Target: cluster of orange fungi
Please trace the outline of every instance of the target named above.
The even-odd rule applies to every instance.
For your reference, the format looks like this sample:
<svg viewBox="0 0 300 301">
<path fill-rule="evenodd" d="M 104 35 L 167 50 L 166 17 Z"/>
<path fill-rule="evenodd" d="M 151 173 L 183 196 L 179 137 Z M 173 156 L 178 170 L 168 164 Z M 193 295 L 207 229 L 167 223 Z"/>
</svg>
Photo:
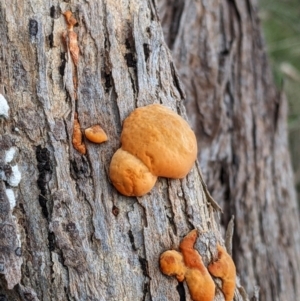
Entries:
<svg viewBox="0 0 300 301">
<path fill-rule="evenodd" d="M 79 53 L 78 38 L 76 32 L 74 31 L 74 27 L 77 23 L 77 21 L 74 17 L 71 11 L 67 10 L 64 14 L 67 25 L 67 31 L 62 35 L 65 41 L 69 52 L 75 67 L 75 70 L 73 76 L 73 82 L 75 90 L 74 97 L 77 100 L 77 69 L 79 58 Z M 75 111 L 74 117 L 74 121 L 72 141 L 74 148 L 83 155 L 86 154 L 86 146 L 84 142 L 83 135 L 80 124 L 78 119 L 78 115 Z M 101 143 L 107 141 L 108 139 L 106 134 L 100 125 L 94 125 L 84 130 L 85 136 L 88 140 L 95 143 Z"/>
</svg>

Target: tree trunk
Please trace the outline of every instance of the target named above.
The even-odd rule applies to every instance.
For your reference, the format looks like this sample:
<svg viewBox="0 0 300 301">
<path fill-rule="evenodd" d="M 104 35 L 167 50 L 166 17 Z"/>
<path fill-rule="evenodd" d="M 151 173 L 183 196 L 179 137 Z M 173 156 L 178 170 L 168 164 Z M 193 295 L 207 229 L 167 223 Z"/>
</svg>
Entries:
<svg viewBox="0 0 300 301">
<path fill-rule="evenodd" d="M 144 197 L 130 198 L 120 195 L 109 182 L 108 173 L 111 157 L 119 146 L 122 122 L 134 108 L 153 103 L 162 103 L 185 117 L 184 94 L 169 52 L 165 44 L 154 1 L 51 1 L 20 0 L 0 2 L 1 71 L 0 92 L 6 99 L 10 108 L 6 119 L 1 117 L 0 175 L 2 179 L 0 189 L 0 300 L 150 300 L 154 301 L 191 300 L 186 285 L 179 285 L 174 278 L 165 276 L 160 272 L 158 262 L 160 254 L 167 249 L 178 248 L 179 241 L 194 227 L 203 233 L 197 243 L 197 247 L 207 265 L 216 240 L 223 241 L 213 214 L 219 209 L 207 192 L 202 180 L 199 165 L 195 165 L 187 177 L 182 180 L 159 179 L 152 191 Z M 206 35 L 200 37 L 206 49 L 195 54 L 190 62 L 199 66 L 199 53 L 204 55 L 200 61 L 205 65 L 195 79 L 193 91 L 186 85 L 186 93 L 194 94 L 201 85 L 204 98 L 210 101 L 199 104 L 200 119 L 196 134 L 202 133 L 199 142 L 200 157 L 211 189 L 223 207 L 225 224 L 232 213 L 236 215 L 235 254 L 239 274 L 248 287 L 265 282 L 271 288 L 262 289 L 262 300 L 267 300 L 271 294 L 276 299 L 295 300 L 299 280 L 298 253 L 299 238 L 294 226 L 298 223 L 294 196 L 289 181 L 290 169 L 286 151 L 284 120 L 284 102 L 280 102 L 268 78 L 262 78 L 265 59 L 261 46 L 246 40 L 246 32 L 256 41 L 255 14 L 243 7 L 236 7 L 232 1 L 222 5 L 216 1 L 203 5 L 199 2 L 186 1 L 181 7 L 198 8 L 193 15 L 207 24 L 200 28 Z M 85 141 L 87 152 L 84 156 L 73 148 L 72 137 L 75 111 L 83 129 L 100 122 L 110 138 L 108 142 L 98 145 Z M 80 52 L 78 67 L 74 65 L 65 38 L 67 26 L 62 13 L 71 9 L 79 23 L 74 30 L 77 34 Z M 216 166 L 210 174 L 207 168 L 213 161 Z M 215 300 L 223 300 L 223 294 L 218 290 Z M 247 13 L 247 22 L 242 21 L 243 12 Z M 209 157 L 207 153 L 211 146 L 214 152 Z M 259 64 L 258 69 L 253 70 L 256 59 Z M 243 300 L 237 291 L 235 300 Z M 218 44 L 217 35 L 225 38 Z M 186 26 L 193 20 L 187 17 Z M 230 148 L 224 147 L 230 139 Z M 262 101 L 269 95 L 269 102 Z M 259 56 L 253 57 L 254 49 Z M 185 82 L 185 73 L 180 78 Z M 229 21 L 230 13 L 235 17 Z"/>
<path fill-rule="evenodd" d="M 198 158 L 209 190 L 214 198 L 223 208 L 224 213 L 221 217 L 221 224 L 225 227 L 233 214 L 236 222 L 233 243 L 233 254 L 242 283 L 250 293 L 255 286 L 259 286 L 261 300 L 295 300 L 299 298 L 300 290 L 300 244 L 299 217 L 287 143 L 286 116 L 286 100 L 275 88 L 267 61 L 257 13 L 256 1 L 252 0 L 239 1 L 231 0 L 225 1 L 159 0 L 159 11 L 166 41 L 170 48 L 186 93 L 185 103 L 188 117 L 197 136 L 199 154 Z"/>
<path fill-rule="evenodd" d="M 159 269 L 159 257 L 162 252 L 173 247 L 177 248 L 180 241 L 193 227 L 205 232 L 202 236 L 202 254 L 206 265 L 211 256 L 208 248 L 203 248 L 209 239 L 213 242 L 223 241 L 212 214 L 219 208 L 210 197 L 203 185 L 199 165 L 195 165 L 187 177 L 181 180 L 159 179 L 152 191 L 143 197 L 133 198 L 124 197 L 115 190 L 109 181 L 108 172 L 111 157 L 119 146 L 122 122 L 134 108 L 153 103 L 160 103 L 169 107 L 184 117 L 183 94 L 170 54 L 164 40 L 155 5 L 152 1 L 75 1 L 70 2 L 21 0 L 17 1 L 2 1 L 0 5 L 1 76 L 0 81 L 0 92 L 8 102 L 9 110 L 6 115 L 5 99 L 1 98 L 1 123 L 0 258 L 0 300 L 160 300 L 191 300 L 186 285 L 179 285 L 174 278 L 164 276 Z M 99 146 L 85 141 L 87 152 L 84 156 L 72 147 L 72 136 L 75 111 L 82 129 L 100 123 L 108 135 L 109 141 Z M 78 34 L 79 62 L 76 68 L 75 61 L 76 51 L 71 49 L 71 40 L 63 13 L 71 9 L 79 23 L 73 30 Z M 222 300 L 222 294 L 218 293 L 216 300 Z M 76 48 L 76 38 L 72 45 Z"/>
</svg>

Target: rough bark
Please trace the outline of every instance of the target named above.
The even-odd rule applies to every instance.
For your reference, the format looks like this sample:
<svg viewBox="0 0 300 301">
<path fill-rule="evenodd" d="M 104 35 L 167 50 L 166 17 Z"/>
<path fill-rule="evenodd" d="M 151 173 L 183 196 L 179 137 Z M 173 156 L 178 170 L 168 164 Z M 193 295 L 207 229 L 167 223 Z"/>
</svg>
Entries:
<svg viewBox="0 0 300 301">
<path fill-rule="evenodd" d="M 1 147 L 0 225 L 1 229 L 0 254 L 0 300 L 158 300 L 191 300 L 186 286 L 178 284 L 174 278 L 164 276 L 159 270 L 158 261 L 161 252 L 179 245 L 180 239 L 194 227 L 205 232 L 197 245 L 207 265 L 217 240 L 222 240 L 213 214 L 217 207 L 207 192 L 202 180 L 199 165 L 195 165 L 187 177 L 182 180 L 159 179 L 151 193 L 139 198 L 122 197 L 111 185 L 108 178 L 108 167 L 113 153 L 118 148 L 122 121 L 136 107 L 152 103 L 162 103 L 185 117 L 183 94 L 169 51 L 164 41 L 154 1 L 61 1 L 15 0 L 0 2 L 0 39 L 1 63 L 0 92 L 7 99 L 10 109 L 8 119 L 0 119 Z M 95 145 L 86 141 L 87 155 L 82 155 L 73 148 L 72 141 L 73 119 L 76 110 L 82 129 L 100 122 L 110 139 L 102 145 Z M 62 13 L 69 9 L 73 11 L 78 23 L 74 30 L 78 35 L 80 53 L 76 71 L 62 37 L 67 27 Z M 73 76 L 76 72 L 78 77 L 78 87 L 74 86 Z M 14 205 L 12 194 L 8 195 L 7 189 L 12 189 L 16 200 Z M 222 294 L 218 293 L 216 300 L 222 300 Z M 17 168 L 22 175 L 18 178 Z M 206 246 L 211 240 L 211 247 Z"/>
<path fill-rule="evenodd" d="M 223 208 L 224 213 L 220 218 L 224 229 L 233 214 L 236 224 L 234 231 L 233 248 L 234 257 L 241 280 L 249 293 L 257 285 L 260 289 L 261 300 L 295 300 L 299 298 L 300 268 L 300 245 L 299 216 L 287 143 L 286 116 L 286 99 L 275 90 L 266 56 L 257 13 L 256 0 L 228 1 L 159 0 L 159 13 L 164 30 L 165 38 L 170 48 L 186 93 L 185 103 L 188 117 L 197 135 L 199 150 L 198 158 L 207 184 L 214 198 Z"/>
</svg>

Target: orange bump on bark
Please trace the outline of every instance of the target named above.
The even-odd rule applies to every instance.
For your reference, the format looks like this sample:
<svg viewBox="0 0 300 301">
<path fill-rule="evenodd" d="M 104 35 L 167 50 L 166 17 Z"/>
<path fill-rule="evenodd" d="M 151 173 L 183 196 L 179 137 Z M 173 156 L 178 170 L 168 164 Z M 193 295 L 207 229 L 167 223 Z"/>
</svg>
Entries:
<svg viewBox="0 0 300 301">
<path fill-rule="evenodd" d="M 207 272 L 207 270 L 202 261 L 202 259 L 200 255 L 193 247 L 197 239 L 198 235 L 198 233 L 196 229 L 194 229 L 184 237 L 179 246 L 179 248 L 182 254 L 183 254 L 185 265 L 190 268 L 195 268 L 199 270 L 199 271 L 203 271 Z"/>
<path fill-rule="evenodd" d="M 95 143 L 102 143 L 108 140 L 108 138 L 106 134 L 103 129 L 102 129 L 100 125 L 95 125 L 86 129 L 85 130 L 85 135 L 88 140 Z"/>
<path fill-rule="evenodd" d="M 218 278 L 221 278 L 222 282 L 222 291 L 225 297 L 225 301 L 231 301 L 233 300 L 236 283 L 236 268 L 234 263 L 231 257 L 223 247 L 218 244 L 217 247 L 218 253 L 218 257 L 217 261 L 215 261 L 209 264 L 208 269 L 210 273 L 214 276 Z"/>
<path fill-rule="evenodd" d="M 195 135 L 186 121 L 177 114 L 168 108 L 161 105 L 155 104 L 136 109 L 125 119 L 121 136 L 121 150 L 132 156 L 136 157 L 143 167 L 139 168 L 139 173 L 143 171 L 145 165 L 147 168 L 147 173 L 151 172 L 154 177 L 182 178 L 186 176 L 192 167 L 197 157 L 197 144 Z M 114 178 L 128 177 L 128 173 L 120 168 L 125 167 L 118 163 L 119 169 L 115 168 L 110 174 Z M 131 182 L 133 186 L 138 187 L 139 183 L 134 183 L 134 180 L 142 178 L 142 174 L 137 177 L 131 177 Z M 151 183 L 149 183 L 149 187 L 154 185 L 151 177 Z M 121 181 L 128 182 L 126 178 Z M 112 181 L 116 188 L 119 188 Z M 117 159 L 113 157 L 113 160 Z M 144 180 L 143 185 L 145 186 Z"/>
<path fill-rule="evenodd" d="M 199 253 L 193 248 L 197 238 L 197 230 L 193 230 L 180 242 L 180 249 L 181 253 L 174 250 L 170 250 L 161 254 L 160 259 L 160 268 L 163 273 L 169 276 L 175 276 L 179 282 L 186 281 L 193 301 L 213 301 L 215 294 L 215 285 L 213 280 L 205 266 Z"/>
<path fill-rule="evenodd" d="M 160 259 L 160 268 L 162 272 L 166 275 L 171 276 L 175 276 L 178 281 L 181 282 L 185 280 L 185 276 L 188 270 L 184 263 L 183 257 L 181 253 L 177 251 L 173 250 L 168 250 L 161 254 Z"/>
<path fill-rule="evenodd" d="M 81 131 L 80 124 L 78 120 L 77 114 L 75 112 L 74 121 L 73 134 L 72 139 L 73 147 L 82 154 L 86 154 L 86 147 L 82 140 L 82 136 L 83 136 Z"/>
<path fill-rule="evenodd" d="M 156 104 L 141 107 L 136 109 L 125 119 L 121 136 L 122 149 L 127 151 L 139 158 L 149 169 L 154 175 L 169 178 L 184 178 L 192 168 L 197 156 L 197 144 L 195 135 L 186 121 L 176 113 L 170 109 L 162 105 Z"/>
<path fill-rule="evenodd" d="M 65 11 L 67 12 L 63 13 L 64 16 L 68 26 L 68 29 L 72 31 L 74 26 L 75 25 L 77 24 L 77 20 L 73 17 L 73 15 L 71 11 Z"/>
<path fill-rule="evenodd" d="M 140 196 L 145 194 L 150 191 L 155 184 L 157 177 L 152 174 L 147 167 L 147 166 L 136 157 L 125 151 L 121 149 L 118 149 L 115 154 L 114 154 L 110 164 L 110 172 L 109 176 L 113 184 L 118 191 L 124 195 L 129 196 Z"/>
</svg>

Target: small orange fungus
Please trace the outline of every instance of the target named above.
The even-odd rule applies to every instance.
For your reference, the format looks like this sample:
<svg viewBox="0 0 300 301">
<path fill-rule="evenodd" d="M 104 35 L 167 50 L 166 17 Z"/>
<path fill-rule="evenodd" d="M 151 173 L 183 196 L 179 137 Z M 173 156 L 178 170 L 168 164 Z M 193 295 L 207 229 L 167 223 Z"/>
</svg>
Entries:
<svg viewBox="0 0 300 301">
<path fill-rule="evenodd" d="M 96 143 L 102 143 L 108 140 L 108 138 L 106 134 L 103 129 L 102 129 L 100 125 L 95 125 L 86 129 L 85 130 L 85 137 L 90 141 Z"/>
<path fill-rule="evenodd" d="M 80 124 L 78 120 L 77 113 L 75 113 L 74 120 L 73 134 L 72 139 L 73 147 L 82 154 L 86 154 L 86 147 L 82 140 L 82 136 L 83 136 L 81 131 Z"/>
</svg>

